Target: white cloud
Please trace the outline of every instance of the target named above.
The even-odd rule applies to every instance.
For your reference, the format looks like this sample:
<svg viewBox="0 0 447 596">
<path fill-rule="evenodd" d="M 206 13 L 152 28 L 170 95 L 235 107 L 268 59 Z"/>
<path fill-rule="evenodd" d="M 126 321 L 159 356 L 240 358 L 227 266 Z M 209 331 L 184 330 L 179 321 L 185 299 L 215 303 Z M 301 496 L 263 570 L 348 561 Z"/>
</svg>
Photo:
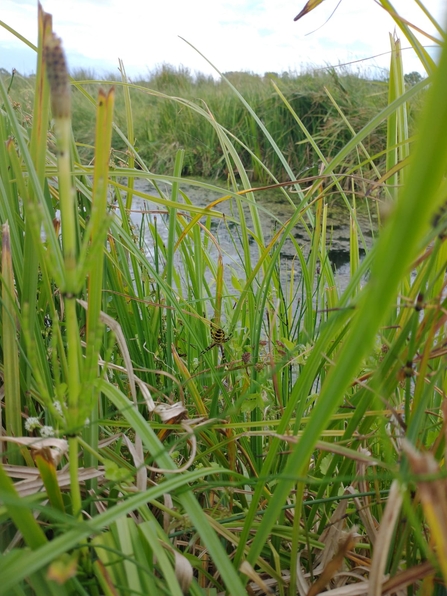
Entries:
<svg viewBox="0 0 447 596">
<path fill-rule="evenodd" d="M 325 23 L 339 0 L 327 0 L 311 13 L 296 23 L 293 18 L 305 4 L 305 0 L 190 0 L 126 0 L 43 0 L 44 9 L 53 15 L 54 30 L 63 40 L 71 67 L 87 65 L 101 72 L 117 64 L 118 57 L 123 59 L 129 73 L 143 73 L 161 63 L 182 64 L 194 71 L 213 72 L 207 63 L 189 46 L 178 37 L 183 36 L 221 70 L 247 70 L 261 73 L 268 71 L 300 70 L 303 64 L 320 65 L 337 64 L 386 52 L 389 48 L 389 33 L 394 30 L 394 21 L 372 0 L 343 0 L 329 21 Z M 34 43 L 36 39 L 37 2 L 23 0 L 2 0 L 2 19 Z M 407 0 L 394 0 L 394 5 L 405 17 L 423 27 L 428 26 L 414 2 Z M 14 47 L 5 52 L 5 45 L 13 40 L 12 35 L 0 28 L 0 66 L 12 67 Z M 439 20 L 446 0 L 425 0 L 425 4 Z M 408 53 L 404 53 L 405 70 L 423 70 L 417 61 Z M 385 67 L 389 61 L 387 57 L 374 60 L 370 63 Z M 409 45 L 401 34 L 403 46 Z"/>
</svg>

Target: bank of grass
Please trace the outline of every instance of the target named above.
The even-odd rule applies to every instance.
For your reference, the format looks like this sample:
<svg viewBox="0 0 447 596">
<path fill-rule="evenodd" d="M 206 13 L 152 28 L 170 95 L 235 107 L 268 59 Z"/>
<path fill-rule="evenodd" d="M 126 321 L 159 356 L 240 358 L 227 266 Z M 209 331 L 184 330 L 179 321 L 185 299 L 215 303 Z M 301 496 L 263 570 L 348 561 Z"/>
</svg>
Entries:
<svg viewBox="0 0 447 596">
<path fill-rule="evenodd" d="M 387 103 L 388 85 L 385 75 L 382 80 L 374 80 L 358 72 L 350 72 L 348 68 L 315 69 L 301 74 L 285 73 L 267 73 L 263 76 L 247 73 L 224 73 L 227 81 L 198 74 L 193 76 L 187 69 L 164 65 L 135 82 L 130 89 L 136 149 L 149 170 L 160 174 L 172 172 L 177 149 L 185 150 L 182 175 L 228 179 L 229 167 L 212 124 L 206 123 L 202 115 L 175 99 L 180 97 L 208 112 L 234 136 L 239 156 L 250 180 L 264 182 L 270 179 L 267 171 L 273 172 L 280 182 L 288 178 L 275 150 L 227 82 L 235 86 L 270 132 L 282 154 L 294 172 L 313 174 L 318 172 L 319 159 L 274 88 L 276 83 L 328 159 L 335 156 L 353 135 L 339 115 L 338 107 L 344 111 L 353 129 L 359 131 Z M 79 154 L 83 160 L 91 160 L 93 153 L 94 108 L 89 100 L 77 89 L 78 85 L 94 97 L 99 85 L 118 80 L 116 75 L 98 81 L 93 72 L 79 70 L 72 74 L 76 84 L 73 94 L 73 133 L 79 144 Z M 27 116 L 33 91 L 32 79 L 24 80 L 17 77 L 11 87 L 10 95 Z M 386 124 L 381 122 L 364 141 L 370 155 L 382 152 L 386 143 Z M 115 101 L 115 122 L 125 131 L 126 116 L 123 90 L 118 86 Z M 113 138 L 115 164 L 126 161 L 124 141 L 116 133 Z M 409 121 L 411 127 L 421 104 L 421 95 L 409 102 Z M 413 84 L 415 78 L 407 77 L 407 86 Z"/>
<path fill-rule="evenodd" d="M 0 215 L 2 226 L 1 370 L 4 384 L 5 449 L 0 470 L 1 561 L 0 582 L 4 594 L 269 594 L 319 594 L 326 585 L 340 593 L 440 593 L 447 580 L 447 547 L 445 473 L 445 212 L 447 149 L 447 55 L 444 47 L 439 67 L 426 62 L 431 84 L 416 140 L 410 137 L 407 104 L 424 90 L 424 82 L 405 88 L 398 42 L 394 40 L 387 99 L 359 131 L 332 92 L 329 97 L 340 128 L 349 130 L 349 138 L 329 156 L 324 145 L 325 135 L 302 120 L 279 80 L 271 84 L 277 101 L 320 164 L 313 177 L 300 177 L 269 128 L 251 104 L 243 107 L 280 165 L 274 169 L 256 157 L 256 145 L 243 138 L 249 155 L 269 181 L 289 179 L 280 190 L 294 209 L 291 218 L 267 239 L 260 223 L 259 188 L 254 188 L 235 129 L 221 123 L 201 102 L 157 96 L 157 101 L 175 106 L 179 115 L 193 114 L 215 133 L 228 176 L 228 192 L 204 180 L 187 179 L 192 184 L 221 194 L 204 209 L 190 201 L 183 178 L 187 151 L 177 147 L 169 174 L 153 172 L 135 148 L 138 85 L 129 83 L 125 75 L 106 91 L 76 82 L 76 92 L 96 108 L 90 134 L 95 159 L 83 159 L 69 129 L 77 123 L 67 108 L 67 82 L 64 72 L 51 75 L 51 65 L 61 65 L 59 42 L 52 36 L 50 16 L 39 10 L 39 64 L 30 119 L 9 98 L 3 81 L 0 86 Z M 335 192 L 344 202 L 350 226 L 351 282 L 341 294 L 328 258 L 327 202 Z M 362 235 L 355 216 L 360 198 L 373 211 L 382 203 L 389 212 L 376 244 L 359 260 Z M 145 212 L 138 230 L 129 216 L 134 196 L 158 205 L 158 214 Z M 384 152 L 376 158 L 366 141 L 387 122 Z M 291 243 L 297 255 L 287 277 L 281 276 L 283 243 Z M 228 228 L 234 240 L 234 254 L 227 255 L 219 241 L 219 228 Z M 113 122 L 114 100 L 121 92 L 127 119 Z M 309 251 L 293 236 L 297 222 L 307 226 Z M 136 177 L 150 182 L 157 192 L 135 190 Z M 112 131 L 127 149 L 118 162 Z M 52 124 L 48 131 L 50 101 L 46 69 L 52 84 Z M 241 106 L 247 98 L 231 88 Z"/>
</svg>

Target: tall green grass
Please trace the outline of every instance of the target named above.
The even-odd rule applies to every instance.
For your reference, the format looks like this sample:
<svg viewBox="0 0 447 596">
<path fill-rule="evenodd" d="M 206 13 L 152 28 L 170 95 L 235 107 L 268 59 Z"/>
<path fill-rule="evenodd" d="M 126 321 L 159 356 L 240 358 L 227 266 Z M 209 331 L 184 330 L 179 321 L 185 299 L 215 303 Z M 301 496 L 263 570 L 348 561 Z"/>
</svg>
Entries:
<svg viewBox="0 0 447 596">
<path fill-rule="evenodd" d="M 2 226 L 1 371 L 4 383 L 4 448 L 0 470 L 1 561 L 0 584 L 5 594 L 243 594 L 247 593 L 318 594 L 326 585 L 376 594 L 389 590 L 428 594 L 446 584 L 445 409 L 445 210 L 447 53 L 444 46 L 438 67 L 425 59 L 429 79 L 405 86 L 398 39 L 392 38 L 389 86 L 381 82 L 361 118 L 348 85 L 372 90 L 377 84 L 332 73 L 320 107 L 291 91 L 296 83 L 279 76 L 272 84 L 251 76 L 225 75 L 219 83 L 161 69 L 158 83 L 130 82 L 121 63 L 121 78 L 104 84 L 72 80 L 74 112 L 57 103 L 67 96 L 68 74 L 53 75 L 51 68 L 64 63 L 49 15 L 39 8 L 38 69 L 28 100 L 23 88 L 19 107 L 8 93 L 8 81 L 0 80 L 0 218 Z M 350 228 L 350 283 L 342 293 L 329 260 L 328 206 L 334 194 L 341 199 Z M 273 185 L 293 210 L 268 236 L 261 223 L 262 193 Z M 172 146 L 157 166 L 145 152 L 140 116 L 151 104 L 153 142 Z M 369 249 L 356 217 L 361 204 L 383 220 L 375 244 Z M 194 136 L 204 129 L 203 146 L 217 146 L 189 170 L 190 150 L 182 135 Z M 227 174 L 227 190 L 203 179 L 182 178 L 199 168 L 202 175 Z M 191 185 L 219 196 L 204 208 L 193 204 Z M 417 100 L 425 103 L 417 134 L 413 135 L 409 106 Z M 131 215 L 138 198 L 147 203 L 136 228 Z M 293 264 L 284 275 L 284 244 L 294 248 Z M 219 240 L 222 229 L 234 241 L 231 255 Z M 309 237 L 305 245 L 294 236 L 298 223 Z M 82 100 L 90 120 L 77 111 Z M 139 178 L 147 183 L 142 191 L 134 182 Z M 275 116 L 265 117 L 264 103 Z"/>
<path fill-rule="evenodd" d="M 135 139 L 130 139 L 150 171 L 161 173 L 172 173 L 176 152 L 181 147 L 185 152 L 182 169 L 184 175 L 226 179 L 235 166 L 226 162 L 218 137 L 212 125 L 206 125 L 201 115 L 175 100 L 180 97 L 211 113 L 215 119 L 235 137 L 239 155 L 250 179 L 256 181 L 270 181 L 268 170 L 282 181 L 289 179 L 278 154 L 226 82 L 201 75 L 191 75 L 187 69 L 164 65 L 143 79 L 135 81 L 127 91 L 117 88 L 115 103 L 115 121 L 126 132 L 128 97 L 131 97 L 133 126 Z M 298 175 L 305 171 L 310 175 L 318 173 L 318 157 L 296 125 L 293 118 L 274 88 L 273 84 L 278 84 L 293 110 L 301 119 L 328 158 L 333 157 L 350 139 L 349 125 L 339 118 L 337 109 L 327 92 L 335 99 L 335 103 L 348 115 L 350 125 L 356 130 L 361 129 L 387 101 L 388 85 L 386 74 L 379 80 L 370 79 L 361 73 L 351 72 L 346 67 L 311 71 L 300 74 L 286 73 L 281 74 L 267 73 L 263 76 L 247 73 L 225 73 L 226 77 L 248 101 L 259 118 L 265 124 L 293 171 Z M 76 86 L 73 95 L 73 128 L 81 157 L 87 161 L 93 156 L 94 111 L 90 102 Z M 25 117 L 30 113 L 26 106 L 32 96 L 33 78 L 23 79 L 16 75 L 11 88 L 11 95 L 20 107 Z M 384 149 L 386 129 L 384 125 L 375 128 L 365 142 L 371 156 Z M 94 96 L 99 83 L 93 72 L 79 70 L 74 72 L 75 81 Z M 118 165 L 126 160 L 126 145 L 118 135 L 114 135 L 114 162 Z M 409 103 L 412 124 L 415 112 L 419 112 L 421 101 L 419 97 Z"/>
</svg>

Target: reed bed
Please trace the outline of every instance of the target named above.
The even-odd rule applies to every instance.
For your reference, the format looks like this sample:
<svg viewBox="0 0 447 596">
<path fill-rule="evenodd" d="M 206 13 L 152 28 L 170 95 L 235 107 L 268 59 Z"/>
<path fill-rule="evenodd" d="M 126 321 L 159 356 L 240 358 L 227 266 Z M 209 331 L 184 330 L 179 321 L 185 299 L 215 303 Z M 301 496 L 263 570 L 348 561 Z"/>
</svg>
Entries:
<svg viewBox="0 0 447 596">
<path fill-rule="evenodd" d="M 2 227 L 0 359 L 3 384 L 0 489 L 1 542 L 0 583 L 4 594 L 39 595 L 191 594 L 196 595 L 291 594 L 442 594 L 447 582 L 447 506 L 445 486 L 445 270 L 446 266 L 445 215 L 447 148 L 447 56 L 442 28 L 438 27 L 441 61 L 434 65 L 406 22 L 397 21 L 422 58 L 427 78 L 406 86 L 397 38 L 391 38 L 390 78 L 371 99 L 365 123 L 328 87 L 326 108 L 299 108 L 301 100 L 280 76 L 251 95 L 233 75 L 216 82 L 185 79 L 184 89 L 171 89 L 169 68 L 161 88 L 129 80 L 121 63 L 119 80 L 95 83 L 68 78 L 61 41 L 53 34 L 51 17 L 39 7 L 38 69 L 28 100 L 12 100 L 10 80 L 0 79 L 0 218 Z M 342 293 L 329 259 L 328 203 L 335 194 L 343 202 L 350 227 L 350 283 Z M 267 236 L 261 224 L 262 193 L 274 187 L 294 211 Z M 153 141 L 174 145 L 175 152 L 153 164 L 141 138 L 143 106 L 157 103 Z M 380 231 L 372 247 L 366 244 L 356 216 L 361 203 L 380 219 Z M 207 130 L 200 142 L 217 150 L 207 155 L 209 170 L 193 160 L 182 135 Z M 186 191 L 192 185 L 218 194 L 205 208 L 195 205 Z M 282 250 L 286 242 L 295 248 L 294 262 L 284 278 Z M 209 181 L 183 176 L 198 171 L 207 177 L 225 173 L 227 189 Z M 88 134 L 80 129 L 80 99 L 92 114 Z M 409 106 L 424 103 L 414 135 Z M 234 239 L 231 255 L 218 240 L 223 229 Z M 306 230 L 308 251 L 293 233 L 299 223 Z M 214 88 L 206 100 L 192 97 L 200 86 Z M 262 104 L 278 114 L 266 123 Z M 138 199 L 140 208 L 138 227 L 131 217 Z M 324 129 L 329 104 L 332 132 Z M 297 146 L 306 154 L 292 161 Z"/>
<path fill-rule="evenodd" d="M 290 105 L 328 158 L 335 156 L 352 136 L 350 127 L 360 131 L 377 112 L 386 106 L 388 98 L 388 73 L 384 73 L 382 79 L 367 78 L 362 72 L 351 72 L 347 67 L 315 70 L 300 74 L 288 73 L 267 73 L 263 76 L 247 73 L 224 73 L 225 79 L 215 80 L 200 74 L 193 75 L 186 69 L 163 65 L 143 79 L 135 81 L 129 91 L 132 101 L 132 115 L 137 151 L 149 170 L 159 174 L 172 173 L 177 149 L 185 150 L 181 175 L 227 180 L 230 172 L 213 124 L 205 122 L 201 114 L 176 100 L 180 97 L 210 113 L 221 126 L 231 132 L 245 170 L 251 181 L 267 182 L 272 171 L 281 182 L 290 179 L 275 150 L 227 82 L 234 85 L 269 131 L 282 154 L 296 173 L 314 175 L 318 173 L 319 159 L 274 88 L 277 83 Z M 75 87 L 73 94 L 73 130 L 80 157 L 85 161 L 91 160 L 94 153 L 93 137 L 95 114 L 91 101 Z M 30 117 L 34 78 L 16 76 L 9 92 L 25 120 Z M 94 97 L 99 85 L 117 81 L 116 75 L 110 75 L 101 82 L 92 72 L 80 70 L 73 72 L 73 79 Z M 371 156 L 384 150 L 386 142 L 386 122 L 382 122 L 364 141 Z M 115 121 L 121 129 L 126 130 L 125 94 L 118 85 L 115 97 Z M 115 133 L 113 137 L 114 159 L 116 166 L 126 160 L 126 143 Z M 408 102 L 410 128 L 414 127 L 414 121 L 423 100 L 423 92 Z M 412 73 L 405 78 L 407 88 L 420 78 Z M 349 125 L 340 118 L 339 109 L 343 110 L 349 120 Z"/>
</svg>

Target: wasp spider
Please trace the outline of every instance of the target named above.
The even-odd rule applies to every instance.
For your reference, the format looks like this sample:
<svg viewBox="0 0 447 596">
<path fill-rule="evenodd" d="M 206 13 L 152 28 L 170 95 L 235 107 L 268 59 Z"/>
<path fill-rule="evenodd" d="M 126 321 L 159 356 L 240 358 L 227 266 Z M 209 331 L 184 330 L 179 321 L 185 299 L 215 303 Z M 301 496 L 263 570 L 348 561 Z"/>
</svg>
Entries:
<svg viewBox="0 0 447 596">
<path fill-rule="evenodd" d="M 217 346 L 221 346 L 227 342 L 231 339 L 231 334 L 227 336 L 225 332 L 222 328 L 218 326 L 213 323 L 211 323 L 210 329 L 210 333 L 212 342 L 206 349 L 202 351 L 202 355 L 208 351 Z"/>
</svg>

